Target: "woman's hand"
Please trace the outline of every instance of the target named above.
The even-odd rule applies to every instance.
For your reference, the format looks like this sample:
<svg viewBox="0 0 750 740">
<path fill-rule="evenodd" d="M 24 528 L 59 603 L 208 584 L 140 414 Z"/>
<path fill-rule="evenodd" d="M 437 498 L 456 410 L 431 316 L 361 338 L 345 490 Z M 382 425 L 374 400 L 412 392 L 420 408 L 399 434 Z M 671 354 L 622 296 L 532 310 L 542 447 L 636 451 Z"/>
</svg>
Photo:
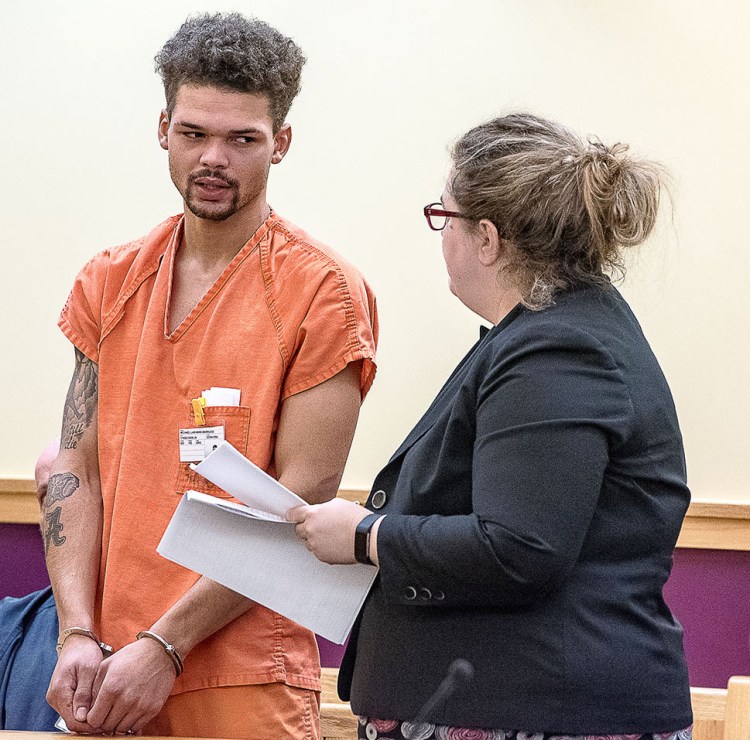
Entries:
<svg viewBox="0 0 750 740">
<path fill-rule="evenodd" d="M 334 499 L 323 504 L 298 506 L 289 510 L 286 515 L 288 521 L 296 522 L 295 531 L 319 560 L 331 564 L 352 564 L 356 562 L 354 555 L 354 537 L 357 524 L 371 512 L 367 509 L 354 503 L 340 499 Z"/>
</svg>

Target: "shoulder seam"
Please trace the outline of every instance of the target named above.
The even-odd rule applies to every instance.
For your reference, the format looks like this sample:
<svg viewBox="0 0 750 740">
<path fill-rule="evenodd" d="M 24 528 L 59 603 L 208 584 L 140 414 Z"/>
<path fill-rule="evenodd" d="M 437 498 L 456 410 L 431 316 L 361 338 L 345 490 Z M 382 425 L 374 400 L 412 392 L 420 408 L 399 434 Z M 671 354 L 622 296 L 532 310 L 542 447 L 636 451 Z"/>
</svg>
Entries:
<svg viewBox="0 0 750 740">
<path fill-rule="evenodd" d="M 156 272 L 166 251 L 166 246 L 164 251 L 162 251 L 144 265 L 140 271 L 124 285 L 126 289 L 118 295 L 117 300 L 106 316 L 102 316 L 101 342 L 116 324 L 122 313 L 122 309 L 124 305 L 140 287 L 149 276 Z M 148 234 L 134 240 L 105 251 L 132 249 L 137 254 L 146 244 L 151 234 L 165 223 L 169 223 L 174 235 L 174 229 L 180 220 L 182 216 L 173 216 L 165 222 L 156 227 Z M 167 246 L 169 245 L 171 237 L 167 241 Z"/>
<path fill-rule="evenodd" d="M 345 273 L 340 264 L 332 257 L 317 247 L 287 229 L 277 221 L 275 228 L 287 239 L 289 243 L 313 255 L 321 261 L 325 268 L 331 270 L 335 273 L 337 281 L 337 291 L 341 297 L 342 308 L 345 313 L 345 320 L 347 331 L 346 349 L 350 351 L 357 348 L 362 343 L 357 332 L 357 325 L 353 299 Z M 267 257 L 267 249 L 268 243 L 261 242 L 260 247 L 262 271 L 266 295 L 266 301 L 277 335 L 277 339 L 285 370 L 288 366 L 291 359 L 289 349 L 284 342 L 283 335 L 284 325 L 272 293 L 271 277 Z"/>
</svg>

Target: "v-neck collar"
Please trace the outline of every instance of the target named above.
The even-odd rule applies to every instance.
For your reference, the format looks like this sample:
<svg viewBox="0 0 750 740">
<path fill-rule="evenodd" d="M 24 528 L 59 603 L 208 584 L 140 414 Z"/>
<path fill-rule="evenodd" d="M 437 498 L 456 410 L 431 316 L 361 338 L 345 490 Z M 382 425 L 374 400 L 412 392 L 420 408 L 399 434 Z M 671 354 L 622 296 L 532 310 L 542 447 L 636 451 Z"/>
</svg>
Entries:
<svg viewBox="0 0 750 740">
<path fill-rule="evenodd" d="M 250 239 L 227 265 L 217 279 L 170 335 L 169 330 L 169 321 L 171 310 L 171 298 L 174 276 L 174 265 L 177 252 L 184 234 L 184 215 L 175 226 L 166 253 L 165 263 L 168 269 L 168 279 L 166 303 L 164 310 L 164 324 L 163 331 L 165 339 L 172 342 L 177 342 L 219 292 L 246 258 L 255 251 L 269 232 L 271 227 L 277 220 L 276 213 L 271 209 L 268 216 Z"/>
</svg>

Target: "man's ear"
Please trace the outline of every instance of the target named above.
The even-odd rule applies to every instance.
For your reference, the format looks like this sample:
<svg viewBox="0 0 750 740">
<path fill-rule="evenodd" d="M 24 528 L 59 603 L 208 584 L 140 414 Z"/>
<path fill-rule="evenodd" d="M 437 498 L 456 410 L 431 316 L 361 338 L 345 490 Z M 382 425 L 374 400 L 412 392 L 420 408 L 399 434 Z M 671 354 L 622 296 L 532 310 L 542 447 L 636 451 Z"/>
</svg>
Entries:
<svg viewBox="0 0 750 740">
<path fill-rule="evenodd" d="M 160 112 L 158 127 L 158 138 L 160 146 L 165 150 L 168 150 L 168 139 L 169 115 L 166 109 L 164 109 Z"/>
<path fill-rule="evenodd" d="M 274 136 L 274 148 L 271 161 L 272 164 L 277 164 L 281 162 L 289 149 L 292 139 L 292 129 L 290 125 L 285 122 Z"/>
<path fill-rule="evenodd" d="M 502 239 L 499 234 L 498 230 L 494 223 L 488 219 L 481 219 L 477 226 L 479 233 L 480 241 L 478 254 L 481 264 L 485 266 L 491 266 L 498 262 L 507 248 L 506 240 Z"/>
</svg>

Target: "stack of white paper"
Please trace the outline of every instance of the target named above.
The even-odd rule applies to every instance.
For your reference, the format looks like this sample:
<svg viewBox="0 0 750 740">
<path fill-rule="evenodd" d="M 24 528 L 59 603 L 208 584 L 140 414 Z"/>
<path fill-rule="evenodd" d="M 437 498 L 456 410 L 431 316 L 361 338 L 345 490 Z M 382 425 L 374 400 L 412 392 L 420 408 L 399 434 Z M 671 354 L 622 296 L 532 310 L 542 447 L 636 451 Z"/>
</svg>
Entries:
<svg viewBox="0 0 750 740">
<path fill-rule="evenodd" d="M 304 502 L 244 457 L 225 441 L 201 463 L 192 467 L 209 480 L 247 505 L 238 504 L 190 490 L 183 497 L 157 549 L 161 555 L 214 580 L 293 620 L 332 641 L 341 645 L 348 634 L 377 573 L 376 567 L 365 565 L 330 565 L 320 562 L 295 534 L 294 525 L 284 519 L 285 511 Z"/>
<path fill-rule="evenodd" d="M 239 389 L 220 387 L 213 387 L 202 392 L 202 397 L 205 399 L 207 407 L 218 406 L 239 406 L 241 393 Z"/>
</svg>

